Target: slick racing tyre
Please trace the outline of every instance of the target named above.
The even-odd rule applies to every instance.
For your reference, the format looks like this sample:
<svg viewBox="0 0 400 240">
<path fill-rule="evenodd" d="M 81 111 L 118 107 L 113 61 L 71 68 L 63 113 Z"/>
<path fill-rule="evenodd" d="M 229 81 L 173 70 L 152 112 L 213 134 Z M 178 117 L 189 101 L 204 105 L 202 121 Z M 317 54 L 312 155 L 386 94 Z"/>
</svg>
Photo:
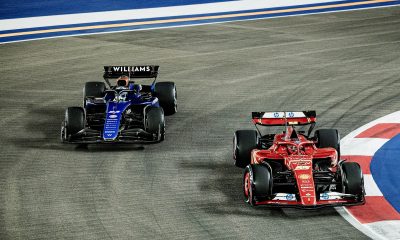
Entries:
<svg viewBox="0 0 400 240">
<path fill-rule="evenodd" d="M 271 169 L 267 166 L 262 165 L 258 165 L 249 164 L 245 169 L 244 173 L 243 182 L 243 186 L 244 198 L 245 202 L 251 205 L 256 205 L 256 200 L 260 200 L 269 199 L 272 194 L 272 176 Z"/>
<path fill-rule="evenodd" d="M 84 98 L 89 97 L 91 97 L 100 98 L 104 96 L 104 93 L 106 89 L 105 83 L 103 82 L 87 82 L 85 83 L 84 92 Z"/>
<path fill-rule="evenodd" d="M 342 180 L 342 192 L 348 194 L 352 194 L 358 196 L 363 196 L 364 192 L 364 184 L 362 171 L 359 164 L 355 162 L 344 162 L 340 165 Z"/>
<path fill-rule="evenodd" d="M 96 98 L 100 98 L 104 97 L 104 93 L 106 89 L 105 83 L 103 82 L 86 82 L 83 91 L 84 96 L 83 97 L 83 107 L 86 107 L 86 99 L 89 97 Z"/>
<path fill-rule="evenodd" d="M 165 138 L 165 125 L 164 112 L 162 108 L 156 107 L 149 107 L 146 109 L 145 122 L 145 131 L 146 131 L 153 134 L 157 134 L 158 136 L 158 141 L 163 141 Z"/>
<path fill-rule="evenodd" d="M 320 129 L 315 131 L 315 136 L 317 139 L 317 147 L 319 148 L 323 148 L 330 147 L 336 149 L 336 150 L 338 154 L 338 159 L 340 159 L 340 136 L 338 130 L 334 129 Z"/>
<path fill-rule="evenodd" d="M 241 168 L 245 168 L 250 162 L 251 156 L 251 152 L 252 150 L 257 148 L 258 140 L 258 135 L 256 131 L 252 130 L 239 130 L 235 132 L 235 133 L 233 141 L 233 156 L 235 163 L 236 166 Z"/>
<path fill-rule="evenodd" d="M 160 106 L 163 108 L 165 115 L 171 115 L 177 112 L 177 95 L 176 86 L 174 82 L 159 82 L 157 83 L 156 83 L 154 92 L 156 97 L 159 99 Z"/>
<path fill-rule="evenodd" d="M 65 116 L 65 120 L 64 120 L 61 133 L 61 137 L 62 141 L 67 141 L 70 136 L 75 134 L 84 129 L 85 125 L 85 116 L 84 109 L 81 107 L 70 107 L 66 109 Z"/>
</svg>

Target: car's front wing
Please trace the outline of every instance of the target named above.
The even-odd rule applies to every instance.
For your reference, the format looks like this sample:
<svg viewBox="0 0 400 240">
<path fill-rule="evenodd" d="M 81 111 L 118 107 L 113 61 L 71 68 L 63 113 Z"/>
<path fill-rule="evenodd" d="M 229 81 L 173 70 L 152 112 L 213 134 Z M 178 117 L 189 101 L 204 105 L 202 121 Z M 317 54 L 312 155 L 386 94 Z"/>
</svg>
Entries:
<svg viewBox="0 0 400 240">
<path fill-rule="evenodd" d="M 149 133 L 144 130 L 140 128 L 136 128 L 124 130 L 120 131 L 118 135 L 115 139 L 109 140 L 104 139 L 101 131 L 95 130 L 88 128 L 86 128 L 73 135 L 68 136 L 67 139 L 64 139 L 63 142 L 70 143 L 81 144 L 104 143 L 154 143 L 160 141 L 160 137 L 156 134 Z"/>
<path fill-rule="evenodd" d="M 334 193 L 331 195 L 329 195 L 333 193 L 325 194 L 322 199 L 317 200 L 315 204 L 309 205 L 305 204 L 299 199 L 295 197 L 295 194 L 290 194 L 282 193 L 277 195 L 275 198 L 267 200 L 259 199 L 261 200 L 256 200 L 254 204 L 255 206 L 264 205 L 271 207 L 292 207 L 297 208 L 312 209 L 324 207 L 350 206 L 361 205 L 365 204 L 365 196 L 360 197 L 348 194 Z M 330 199 L 328 199 L 332 196 L 337 196 Z"/>
</svg>

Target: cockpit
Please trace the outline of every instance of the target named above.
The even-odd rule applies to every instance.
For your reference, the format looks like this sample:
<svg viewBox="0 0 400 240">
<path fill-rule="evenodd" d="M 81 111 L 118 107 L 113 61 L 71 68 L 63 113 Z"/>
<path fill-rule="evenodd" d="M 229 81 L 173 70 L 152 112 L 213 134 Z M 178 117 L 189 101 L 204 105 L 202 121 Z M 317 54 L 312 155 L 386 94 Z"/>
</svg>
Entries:
<svg viewBox="0 0 400 240">
<path fill-rule="evenodd" d="M 278 145 L 276 149 L 277 153 L 283 155 L 312 155 L 314 151 L 314 147 L 312 142 L 298 142 L 300 143 L 292 142 L 280 142 L 282 143 L 278 143 Z"/>
</svg>

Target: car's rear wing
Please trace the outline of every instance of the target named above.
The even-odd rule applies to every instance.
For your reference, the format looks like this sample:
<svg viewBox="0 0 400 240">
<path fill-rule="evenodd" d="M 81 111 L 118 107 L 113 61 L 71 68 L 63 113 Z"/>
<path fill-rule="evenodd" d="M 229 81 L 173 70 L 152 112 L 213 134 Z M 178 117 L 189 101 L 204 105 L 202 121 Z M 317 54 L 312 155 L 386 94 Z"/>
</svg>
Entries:
<svg viewBox="0 0 400 240">
<path fill-rule="evenodd" d="M 125 75 L 131 78 L 156 78 L 158 74 L 158 72 L 159 66 L 155 65 L 144 65 L 142 66 L 104 66 L 104 73 L 103 77 L 108 79 L 109 78 L 117 78 L 123 75 Z"/>
<path fill-rule="evenodd" d="M 253 123 L 257 125 L 270 126 L 275 126 L 296 125 L 300 125 L 315 124 L 316 120 L 316 111 L 302 111 L 300 112 L 252 112 L 252 119 Z"/>
</svg>

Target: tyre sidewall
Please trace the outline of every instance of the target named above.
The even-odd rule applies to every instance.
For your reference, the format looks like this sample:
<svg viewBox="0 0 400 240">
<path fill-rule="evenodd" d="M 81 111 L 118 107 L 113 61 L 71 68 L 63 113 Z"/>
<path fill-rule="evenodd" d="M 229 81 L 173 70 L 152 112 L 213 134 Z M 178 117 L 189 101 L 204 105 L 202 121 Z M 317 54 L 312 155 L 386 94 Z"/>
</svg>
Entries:
<svg viewBox="0 0 400 240">
<path fill-rule="evenodd" d="M 337 129 L 320 129 L 315 131 L 315 136 L 317 139 L 317 147 L 320 148 L 325 148 L 329 147 L 333 148 L 337 151 L 338 157 L 339 160 L 340 158 L 340 137 L 339 133 Z"/>
<path fill-rule="evenodd" d="M 364 191 L 364 181 L 363 176 L 360 165 L 358 163 L 354 162 L 343 162 L 340 167 L 341 171 L 342 181 L 342 189 L 343 193 L 357 195 L 362 195 Z"/>
<path fill-rule="evenodd" d="M 239 130 L 235 132 L 233 140 L 233 158 L 237 167 L 244 168 L 249 164 L 250 164 L 251 158 L 251 154 L 252 150 L 257 148 L 258 144 L 258 134 L 256 131 L 252 130 Z"/>
<path fill-rule="evenodd" d="M 67 107 L 65 114 L 64 127 L 65 127 L 64 131 L 66 131 L 66 136 L 72 135 L 77 133 L 83 129 L 84 129 L 85 125 L 85 113 L 83 108 L 81 107 L 69 107 L 68 109 Z"/>
<path fill-rule="evenodd" d="M 255 205 L 255 202 L 253 194 L 253 189 L 254 185 L 253 180 L 253 172 L 252 167 L 251 165 L 247 165 L 244 171 L 243 180 L 243 189 L 244 201 L 249 204 L 253 206 Z"/>
<path fill-rule="evenodd" d="M 153 134 L 158 134 L 159 136 L 159 140 L 163 140 L 164 139 L 165 129 L 165 122 L 163 109 L 158 107 L 148 107 L 146 110 L 145 121 L 144 125 L 145 127 L 145 131 L 146 131 Z"/>
<path fill-rule="evenodd" d="M 104 93 L 106 89 L 105 83 L 103 82 L 87 82 L 85 83 L 84 92 L 84 98 L 91 97 L 99 98 L 104 96 Z"/>
<path fill-rule="evenodd" d="M 177 112 L 177 95 L 176 86 L 174 82 L 159 82 L 155 84 L 155 88 L 154 93 L 157 98 L 158 98 L 160 106 L 163 108 L 165 115 L 171 115 Z"/>
</svg>

